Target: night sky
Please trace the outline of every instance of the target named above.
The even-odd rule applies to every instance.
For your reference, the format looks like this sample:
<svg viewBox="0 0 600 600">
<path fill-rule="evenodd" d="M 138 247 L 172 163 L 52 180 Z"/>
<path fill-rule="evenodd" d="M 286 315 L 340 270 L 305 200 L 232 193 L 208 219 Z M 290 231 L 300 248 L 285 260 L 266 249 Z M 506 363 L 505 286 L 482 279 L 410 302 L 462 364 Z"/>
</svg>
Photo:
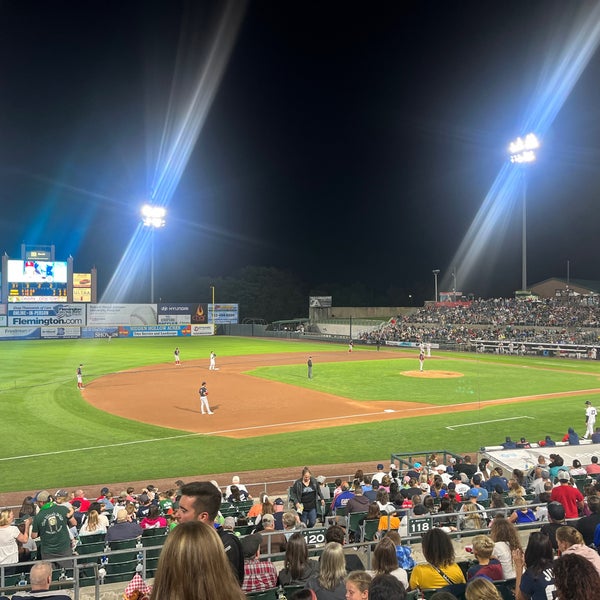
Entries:
<svg viewBox="0 0 600 600">
<path fill-rule="evenodd" d="M 212 102 L 180 180 L 164 200 L 168 207 L 167 226 L 156 234 L 156 296 L 173 301 L 195 300 L 207 292 L 196 287 L 194 277 L 225 277 L 248 265 L 273 266 L 294 272 L 312 289 L 326 294 L 328 282 L 411 291 L 418 300 L 433 298 L 433 269 L 440 268 L 440 290 L 451 288 L 451 270 L 456 267 L 459 290 L 484 296 L 511 295 L 521 284 L 521 192 L 517 190 L 501 210 L 486 246 L 477 250 L 476 267 L 464 279 L 454 256 L 507 157 L 508 143 L 521 133 L 544 82 L 551 74 L 583 14 L 597 7 L 598 2 L 531 1 L 404 1 L 371 3 L 264 1 L 248 2 Z M 194 91 L 225 2 L 49 0 L 0 0 L 0 251 L 19 259 L 21 243 L 57 245 L 57 260 L 73 255 L 77 272 L 97 266 L 101 293 L 124 256 L 126 273 L 143 278 L 148 274 L 148 253 L 126 251 L 139 223 L 139 209 L 155 188 L 165 123 L 184 114 L 180 100 Z M 568 260 L 572 278 L 600 280 L 597 252 L 600 180 L 599 57 L 595 52 L 563 106 L 544 133 L 538 161 L 528 169 L 528 282 L 566 274 Z M 148 299 L 142 284 L 128 300 Z"/>
</svg>

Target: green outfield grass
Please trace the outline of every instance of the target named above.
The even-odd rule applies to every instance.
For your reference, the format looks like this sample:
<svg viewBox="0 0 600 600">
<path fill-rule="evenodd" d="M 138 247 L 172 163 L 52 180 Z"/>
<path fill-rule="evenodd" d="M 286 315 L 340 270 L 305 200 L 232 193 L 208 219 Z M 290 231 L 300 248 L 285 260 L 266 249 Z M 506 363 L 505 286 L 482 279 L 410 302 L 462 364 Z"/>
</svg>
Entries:
<svg viewBox="0 0 600 600">
<path fill-rule="evenodd" d="M 600 365 L 595 363 L 545 359 L 449 354 L 440 354 L 445 360 L 428 360 L 425 367 L 465 373 L 460 379 L 413 379 L 401 376 L 400 371 L 419 368 L 416 359 L 344 362 L 346 346 L 290 341 L 218 337 L 214 338 L 79 340 L 5 342 L 1 344 L 0 400 L 2 404 L 0 447 L 0 491 L 98 485 L 108 482 L 175 478 L 210 473 L 354 461 L 383 460 L 393 452 L 410 452 L 443 447 L 458 451 L 475 451 L 482 445 L 498 443 L 507 435 L 540 439 L 547 434 L 561 438 L 569 425 L 582 429 L 585 399 L 599 402 L 599 394 L 488 407 L 477 406 L 471 411 L 414 418 L 236 440 L 207 436 L 198 436 L 128 420 L 103 413 L 84 403 L 75 386 L 75 368 L 82 361 L 86 380 L 105 374 L 151 364 L 172 362 L 172 349 L 179 344 L 182 360 L 207 359 L 211 349 L 220 357 L 287 352 L 300 352 L 299 364 L 255 369 L 254 375 L 362 400 L 409 400 L 443 405 L 512 396 L 520 396 L 600 387 Z M 340 348 L 340 363 L 315 363 L 313 381 L 306 380 L 305 355 Z M 303 413 L 302 406 L 298 407 L 298 420 L 314 417 Z M 356 352 L 375 351 L 358 346 Z"/>
</svg>

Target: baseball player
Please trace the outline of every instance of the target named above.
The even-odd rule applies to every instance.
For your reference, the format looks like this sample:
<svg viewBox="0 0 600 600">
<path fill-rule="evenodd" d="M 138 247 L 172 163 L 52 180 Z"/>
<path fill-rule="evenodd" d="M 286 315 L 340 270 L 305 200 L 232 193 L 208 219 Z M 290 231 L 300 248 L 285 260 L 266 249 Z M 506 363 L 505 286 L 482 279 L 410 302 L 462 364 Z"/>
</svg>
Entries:
<svg viewBox="0 0 600 600">
<path fill-rule="evenodd" d="M 207 414 L 212 415 L 213 413 L 210 409 L 208 401 L 208 393 L 206 385 L 206 382 L 202 382 L 202 384 L 199 390 L 201 405 L 201 414 Z"/>
<path fill-rule="evenodd" d="M 77 381 L 77 385 L 78 389 L 83 390 L 84 388 L 83 384 L 82 371 L 83 364 L 80 364 L 77 368 L 76 373 Z"/>
<path fill-rule="evenodd" d="M 216 370 L 216 355 L 213 350 L 210 354 L 209 370 Z"/>
<path fill-rule="evenodd" d="M 425 357 L 425 353 L 423 349 L 421 349 L 419 353 L 419 362 L 420 366 L 419 370 L 422 372 L 423 370 Z"/>
<path fill-rule="evenodd" d="M 350 340 L 348 348 L 348 352 L 351 353 L 353 350 L 353 342 L 354 341 Z"/>
<path fill-rule="evenodd" d="M 313 357 L 309 356 L 307 361 L 308 375 L 308 379 L 312 379 L 312 369 L 313 367 L 312 358 Z"/>
<path fill-rule="evenodd" d="M 174 351 L 174 355 L 175 363 L 176 365 L 180 365 L 180 351 L 178 347 L 176 347 Z"/>
<path fill-rule="evenodd" d="M 588 400 L 585 404 L 586 404 L 586 432 L 582 439 L 587 439 L 594 433 L 595 423 L 597 412 L 596 408 L 592 406 L 592 402 Z"/>
</svg>

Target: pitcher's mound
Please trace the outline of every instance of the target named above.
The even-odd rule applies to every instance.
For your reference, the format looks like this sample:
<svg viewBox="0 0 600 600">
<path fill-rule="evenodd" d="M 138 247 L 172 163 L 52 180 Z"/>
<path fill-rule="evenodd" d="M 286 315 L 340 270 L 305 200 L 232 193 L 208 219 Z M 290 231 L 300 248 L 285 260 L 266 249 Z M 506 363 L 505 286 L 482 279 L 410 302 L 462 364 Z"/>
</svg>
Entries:
<svg viewBox="0 0 600 600">
<path fill-rule="evenodd" d="M 436 370 L 426 370 L 422 371 L 416 370 L 408 371 L 401 372 L 401 375 L 410 377 L 429 378 L 437 379 L 440 378 L 457 378 L 465 376 L 459 372 Z"/>
</svg>

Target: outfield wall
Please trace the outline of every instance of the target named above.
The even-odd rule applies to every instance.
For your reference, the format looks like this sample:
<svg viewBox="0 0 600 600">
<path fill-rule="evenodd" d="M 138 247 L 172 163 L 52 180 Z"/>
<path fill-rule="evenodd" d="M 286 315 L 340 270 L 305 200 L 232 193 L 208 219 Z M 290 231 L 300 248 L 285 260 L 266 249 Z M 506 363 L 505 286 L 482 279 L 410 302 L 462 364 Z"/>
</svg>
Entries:
<svg viewBox="0 0 600 600">
<path fill-rule="evenodd" d="M 0 316 L 0 340 L 61 339 L 90 338 L 165 337 L 201 336 L 214 335 L 216 325 L 237 323 L 239 311 L 238 304 L 204 304 L 200 303 L 162 304 L 85 304 L 53 303 L 33 303 L 24 302 L 1 305 Z"/>
</svg>

